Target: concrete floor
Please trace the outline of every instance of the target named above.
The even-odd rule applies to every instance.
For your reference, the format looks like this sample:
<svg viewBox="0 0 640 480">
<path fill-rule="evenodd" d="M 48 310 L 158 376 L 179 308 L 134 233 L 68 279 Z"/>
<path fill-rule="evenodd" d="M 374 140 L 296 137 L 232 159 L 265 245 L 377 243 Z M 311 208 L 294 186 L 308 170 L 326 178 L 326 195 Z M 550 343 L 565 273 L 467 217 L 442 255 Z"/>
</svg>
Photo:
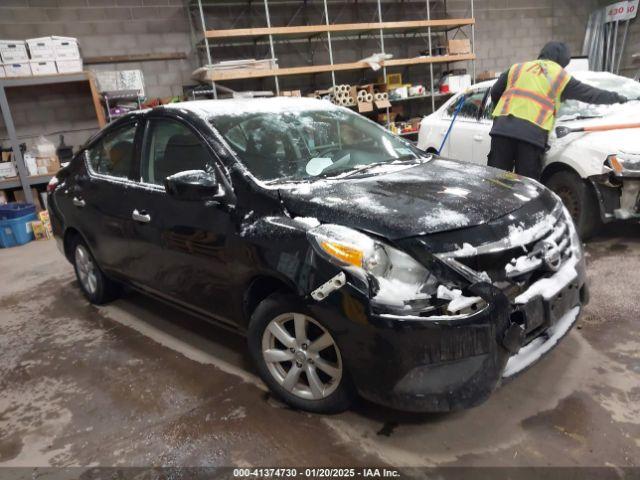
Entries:
<svg viewBox="0 0 640 480">
<path fill-rule="evenodd" d="M 293 411 L 272 400 L 249 366 L 244 340 L 135 293 L 99 309 L 88 304 L 77 289 L 71 267 L 58 253 L 52 240 L 0 251 L 0 466 L 110 466 L 291 465 L 302 466 L 357 465 L 564 466 L 640 466 L 640 227 L 613 227 L 587 246 L 592 299 L 577 327 L 553 353 L 525 374 L 498 390 L 489 401 L 476 409 L 450 414 L 403 414 L 362 402 L 352 411 L 334 416 L 319 416 Z"/>
</svg>

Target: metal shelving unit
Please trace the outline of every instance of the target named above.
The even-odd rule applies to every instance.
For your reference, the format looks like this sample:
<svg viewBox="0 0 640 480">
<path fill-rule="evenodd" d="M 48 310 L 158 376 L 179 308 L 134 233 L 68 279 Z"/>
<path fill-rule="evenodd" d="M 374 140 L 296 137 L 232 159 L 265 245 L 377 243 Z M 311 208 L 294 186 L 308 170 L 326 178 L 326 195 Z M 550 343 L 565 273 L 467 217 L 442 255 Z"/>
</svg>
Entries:
<svg viewBox="0 0 640 480">
<path fill-rule="evenodd" d="M 266 26 L 243 28 L 209 29 L 206 23 L 205 10 L 209 8 L 238 8 L 237 17 L 231 24 L 237 24 L 248 13 L 243 9 L 251 7 L 252 0 L 188 0 L 192 21 L 192 33 L 199 52 L 204 54 L 200 61 L 211 66 L 214 60 L 213 48 L 250 45 L 255 47 L 259 45 L 268 46 L 270 59 L 277 62 L 276 47 L 285 44 L 291 51 L 296 42 L 309 45 L 315 42 L 326 43 L 330 63 L 318 65 L 306 59 L 303 65 L 279 68 L 223 71 L 208 71 L 203 80 L 210 81 L 216 99 L 216 83 L 236 80 L 273 78 L 276 94 L 280 93 L 279 77 L 331 73 L 331 83 L 336 86 L 335 73 L 371 68 L 368 64 L 360 61 L 340 63 L 334 63 L 335 42 L 364 37 L 377 39 L 380 53 L 385 53 L 385 38 L 421 38 L 431 54 L 433 50 L 432 36 L 443 33 L 448 38 L 447 32 L 465 27 L 471 27 L 471 53 L 462 55 L 421 56 L 409 58 L 393 58 L 382 63 L 382 72 L 385 83 L 387 79 L 387 69 L 393 67 L 408 67 L 416 65 L 427 65 L 429 71 L 431 108 L 435 111 L 435 101 L 440 95 L 434 91 L 434 64 L 448 64 L 465 61 L 471 63 L 472 78 L 475 78 L 475 33 L 474 0 L 468 0 L 471 16 L 467 18 L 450 19 L 446 18 L 431 19 L 431 10 L 434 5 L 443 5 L 446 17 L 446 0 L 425 0 L 424 17 L 417 20 L 387 21 L 383 19 L 383 3 L 393 8 L 400 0 L 357 0 L 356 5 L 366 4 L 375 7 L 375 18 L 368 22 L 350 23 L 330 23 L 329 6 L 339 6 L 343 9 L 351 2 L 342 0 L 324 0 L 315 2 L 323 19 L 312 24 L 294 26 L 290 25 L 302 9 L 307 7 L 309 2 L 286 0 L 263 0 Z M 286 26 L 272 26 L 271 21 L 271 7 L 282 6 L 298 7 Z M 334 18 L 341 17 L 342 9 Z"/>
<path fill-rule="evenodd" d="M 142 102 L 145 97 L 136 90 L 122 90 L 118 91 L 108 91 L 102 92 L 102 97 L 105 104 L 109 124 L 110 123 L 125 114 L 116 115 L 112 115 L 111 108 L 118 104 L 121 101 L 131 101 L 135 102 L 138 110 L 141 109 Z"/>
<path fill-rule="evenodd" d="M 52 174 L 29 176 L 21 151 L 20 146 L 6 93 L 6 89 L 17 87 L 36 87 L 64 83 L 79 83 L 88 82 L 96 115 L 100 129 L 106 124 L 105 116 L 101 105 L 94 78 L 90 72 L 80 72 L 82 73 L 10 78 L 0 78 L 0 107 L 11 145 L 13 158 L 15 162 L 18 174 L 17 178 L 12 178 L 0 180 L 0 189 L 10 189 L 22 186 L 26 202 L 33 202 L 31 186 L 49 182 Z"/>
</svg>

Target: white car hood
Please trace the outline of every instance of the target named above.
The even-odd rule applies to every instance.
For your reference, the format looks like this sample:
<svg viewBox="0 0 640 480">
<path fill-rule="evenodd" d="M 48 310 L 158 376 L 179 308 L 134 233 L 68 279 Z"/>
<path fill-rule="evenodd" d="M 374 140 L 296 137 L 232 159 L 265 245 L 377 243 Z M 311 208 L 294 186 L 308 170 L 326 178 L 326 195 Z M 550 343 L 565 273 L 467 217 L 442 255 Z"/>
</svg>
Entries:
<svg viewBox="0 0 640 480">
<path fill-rule="evenodd" d="M 566 147 L 573 144 L 593 150 L 602 152 L 605 156 L 609 154 L 619 153 L 640 154 L 640 128 L 632 128 L 600 132 L 580 133 L 572 133 L 562 138 L 555 137 L 555 130 L 550 139 L 550 144 L 554 147 L 558 146 Z M 570 121 L 558 121 L 557 126 L 564 126 L 574 128 L 592 126 L 611 125 L 635 123 L 640 123 L 640 104 L 636 102 L 631 102 L 627 104 L 611 106 L 602 109 L 608 112 L 605 116 L 598 118 Z"/>
</svg>

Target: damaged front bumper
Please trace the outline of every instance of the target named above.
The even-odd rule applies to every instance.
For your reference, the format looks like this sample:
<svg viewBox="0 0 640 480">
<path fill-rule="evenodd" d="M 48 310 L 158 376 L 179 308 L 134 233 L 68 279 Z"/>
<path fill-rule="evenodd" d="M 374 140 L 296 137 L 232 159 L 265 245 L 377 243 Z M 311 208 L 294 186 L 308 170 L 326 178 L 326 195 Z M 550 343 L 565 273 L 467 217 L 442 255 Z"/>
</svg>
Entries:
<svg viewBox="0 0 640 480">
<path fill-rule="evenodd" d="M 600 208 L 601 217 L 604 222 L 619 220 L 640 220 L 640 172 L 631 172 L 617 173 L 613 171 L 603 174 L 589 177 L 589 180 L 594 187 Z"/>
<path fill-rule="evenodd" d="M 523 294 L 527 301 L 519 304 L 489 282 L 478 282 L 468 288 L 468 292 L 481 298 L 487 303 L 481 310 L 465 315 L 426 317 L 375 312 L 367 295 L 347 278 L 346 284 L 323 301 L 310 306 L 311 310 L 331 329 L 339 345 L 343 359 L 361 395 L 369 400 L 395 408 L 411 411 L 450 411 L 468 408 L 482 403 L 503 380 L 525 370 L 549 352 L 570 329 L 578 318 L 581 308 L 588 300 L 584 263 L 583 258 L 573 264 L 575 275 L 567 276 L 557 272 L 558 278 L 550 277 L 545 280 L 554 284 L 552 291 L 534 283 Z"/>
</svg>

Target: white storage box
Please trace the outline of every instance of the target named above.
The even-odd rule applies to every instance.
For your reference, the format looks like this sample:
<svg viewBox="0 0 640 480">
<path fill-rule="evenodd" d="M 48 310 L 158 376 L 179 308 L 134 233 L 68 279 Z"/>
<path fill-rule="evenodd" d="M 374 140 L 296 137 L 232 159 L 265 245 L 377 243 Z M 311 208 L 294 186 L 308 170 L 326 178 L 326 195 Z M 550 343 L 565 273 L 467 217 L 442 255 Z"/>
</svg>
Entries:
<svg viewBox="0 0 640 480">
<path fill-rule="evenodd" d="M 55 36 L 51 37 L 55 55 L 55 60 L 62 60 L 81 59 L 80 54 L 78 46 L 77 39 L 69 37 L 62 37 Z"/>
<path fill-rule="evenodd" d="M 9 162 L 0 162 L 0 178 L 9 177 L 13 177 L 17 176 L 17 172 L 15 167 L 12 161 L 7 161 Z"/>
<path fill-rule="evenodd" d="M 144 78 L 141 70 L 125 70 L 121 71 L 95 71 L 99 92 L 110 92 L 126 90 L 136 90 L 140 96 L 145 96 Z"/>
<path fill-rule="evenodd" d="M 53 75 L 57 74 L 56 61 L 31 61 L 30 66 L 32 75 L 36 76 L 43 75 Z"/>
<path fill-rule="evenodd" d="M 43 37 L 28 39 L 26 41 L 29 51 L 31 60 L 46 61 L 51 61 L 55 60 L 55 55 L 52 37 Z"/>
<path fill-rule="evenodd" d="M 20 41 L 6 40 L 0 40 L 0 57 L 3 63 L 15 63 L 28 62 L 29 58 L 27 51 L 25 42 L 21 40 Z"/>
<path fill-rule="evenodd" d="M 449 91 L 452 93 L 458 93 L 464 91 L 471 86 L 471 76 L 468 74 L 461 75 L 449 75 Z"/>
<path fill-rule="evenodd" d="M 54 63 L 56 63 L 57 70 L 59 74 L 68 73 L 75 73 L 82 72 L 83 68 L 83 63 L 81 59 L 76 59 L 74 60 L 58 60 Z"/>
<path fill-rule="evenodd" d="M 29 62 L 24 62 L 22 63 L 12 63 L 4 65 L 5 74 L 7 78 L 28 76 L 32 75 L 30 64 Z"/>
</svg>

